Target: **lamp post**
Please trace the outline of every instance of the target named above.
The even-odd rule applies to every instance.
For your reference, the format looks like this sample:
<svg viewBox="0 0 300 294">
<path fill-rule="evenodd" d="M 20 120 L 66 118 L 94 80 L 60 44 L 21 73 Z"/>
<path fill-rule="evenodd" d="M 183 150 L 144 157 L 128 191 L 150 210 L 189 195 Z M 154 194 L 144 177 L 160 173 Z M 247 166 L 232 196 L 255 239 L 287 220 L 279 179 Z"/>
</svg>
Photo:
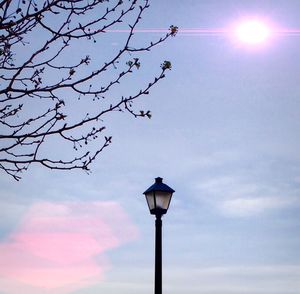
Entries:
<svg viewBox="0 0 300 294">
<path fill-rule="evenodd" d="M 171 201 L 172 195 L 175 191 L 167 185 L 162 182 L 163 178 L 157 177 L 154 184 L 147 189 L 143 194 L 145 195 L 150 212 L 152 214 L 156 216 L 155 225 L 156 228 L 155 233 L 155 283 L 154 294 L 162 294 L 162 222 L 161 218 L 164 213 L 165 215 L 169 207 Z"/>
</svg>

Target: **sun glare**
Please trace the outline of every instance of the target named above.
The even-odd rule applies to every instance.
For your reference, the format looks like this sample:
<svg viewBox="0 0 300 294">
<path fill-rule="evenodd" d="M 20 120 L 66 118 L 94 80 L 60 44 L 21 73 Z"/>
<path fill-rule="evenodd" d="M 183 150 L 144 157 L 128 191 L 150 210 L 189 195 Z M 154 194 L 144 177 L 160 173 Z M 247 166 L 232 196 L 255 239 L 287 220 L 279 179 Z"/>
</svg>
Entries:
<svg viewBox="0 0 300 294">
<path fill-rule="evenodd" d="M 268 26 L 262 22 L 257 20 L 249 20 L 247 21 L 241 22 L 241 23 L 237 25 L 235 32 L 237 37 L 241 42 L 249 44 L 254 44 L 252 45 L 263 43 L 269 38 L 270 34 L 270 30 Z"/>
</svg>

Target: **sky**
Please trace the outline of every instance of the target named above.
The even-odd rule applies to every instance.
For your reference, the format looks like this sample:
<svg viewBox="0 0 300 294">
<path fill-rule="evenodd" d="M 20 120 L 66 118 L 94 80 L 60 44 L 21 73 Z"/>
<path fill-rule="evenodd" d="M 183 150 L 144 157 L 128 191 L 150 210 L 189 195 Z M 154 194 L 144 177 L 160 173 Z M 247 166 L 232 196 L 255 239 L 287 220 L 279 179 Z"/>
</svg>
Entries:
<svg viewBox="0 0 300 294">
<path fill-rule="evenodd" d="M 172 69 L 164 80 L 136 105 L 152 110 L 152 119 L 135 119 L 129 115 L 113 116 L 107 119 L 107 126 L 113 138 L 113 144 L 102 153 L 94 163 L 90 175 L 80 171 L 64 172 L 46 170 L 38 166 L 31 166 L 19 183 L 2 173 L 0 177 L 0 294 L 82 294 L 103 293 L 144 294 L 153 292 L 154 272 L 154 217 L 149 213 L 143 193 L 153 182 L 155 177 L 160 176 L 175 192 L 168 212 L 163 218 L 163 293 L 168 294 L 299 294 L 300 290 L 300 154 L 300 60 L 299 56 L 300 38 L 300 1 L 292 0 L 255 1 L 219 0 L 153 1 L 144 17 L 137 36 L 142 43 L 159 36 L 159 30 L 177 25 L 180 31 L 176 36 L 141 58 L 140 75 L 137 80 L 123 85 L 127 89 L 152 77 L 164 60 L 172 60 Z M 242 43 L 233 33 L 232 28 L 241 21 L 254 18 L 264 21 L 272 31 L 269 38 L 261 44 Z M 107 34 L 105 50 L 117 50 L 125 32 Z M 76 48 L 76 54 L 80 54 L 86 48 Z"/>
</svg>

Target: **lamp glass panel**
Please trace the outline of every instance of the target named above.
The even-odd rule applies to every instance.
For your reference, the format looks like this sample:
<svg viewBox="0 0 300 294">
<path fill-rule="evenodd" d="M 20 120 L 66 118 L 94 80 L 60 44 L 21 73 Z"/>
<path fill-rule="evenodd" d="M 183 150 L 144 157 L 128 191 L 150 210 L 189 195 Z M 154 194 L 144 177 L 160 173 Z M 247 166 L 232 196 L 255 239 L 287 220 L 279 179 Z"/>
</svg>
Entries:
<svg viewBox="0 0 300 294">
<path fill-rule="evenodd" d="M 149 192 L 151 193 L 147 193 L 146 196 L 145 194 L 147 202 L 150 210 L 154 209 L 155 207 L 154 198 L 154 194 L 153 192 Z"/>
<path fill-rule="evenodd" d="M 156 206 L 157 208 L 161 208 L 167 210 L 169 206 L 169 204 L 171 200 L 172 193 L 168 192 L 156 191 L 155 194 L 156 202 Z"/>
</svg>

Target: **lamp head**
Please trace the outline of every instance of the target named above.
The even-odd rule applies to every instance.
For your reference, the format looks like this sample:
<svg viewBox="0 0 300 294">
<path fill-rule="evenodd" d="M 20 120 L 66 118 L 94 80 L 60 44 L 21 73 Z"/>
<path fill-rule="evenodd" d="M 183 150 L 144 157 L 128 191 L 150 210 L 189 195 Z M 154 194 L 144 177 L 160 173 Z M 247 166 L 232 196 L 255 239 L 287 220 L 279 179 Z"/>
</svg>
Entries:
<svg viewBox="0 0 300 294">
<path fill-rule="evenodd" d="M 156 179 L 155 177 L 155 183 L 146 190 L 143 194 L 145 195 L 149 209 L 151 214 L 158 215 L 162 215 L 166 213 L 169 207 L 171 201 L 172 195 L 175 191 L 167 185 L 163 183 L 163 179 L 161 177 L 157 177 Z"/>
</svg>

